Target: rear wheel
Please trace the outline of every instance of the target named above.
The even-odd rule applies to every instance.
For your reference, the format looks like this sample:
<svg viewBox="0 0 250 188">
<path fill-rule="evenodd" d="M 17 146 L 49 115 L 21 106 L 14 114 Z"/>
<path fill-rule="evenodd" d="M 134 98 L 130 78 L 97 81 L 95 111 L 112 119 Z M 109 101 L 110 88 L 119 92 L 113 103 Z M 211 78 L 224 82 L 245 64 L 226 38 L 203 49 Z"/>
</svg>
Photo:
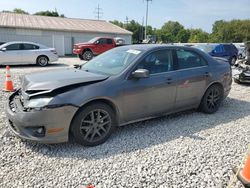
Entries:
<svg viewBox="0 0 250 188">
<path fill-rule="evenodd" d="M 216 112 L 219 108 L 223 99 L 223 92 L 222 88 L 218 85 L 211 85 L 207 90 L 202 99 L 200 106 L 201 111 L 203 111 L 205 113 L 211 114 Z"/>
<path fill-rule="evenodd" d="M 37 64 L 42 67 L 43 67 L 47 66 L 49 61 L 48 58 L 49 57 L 43 56 L 39 56 L 37 59 Z"/>
<path fill-rule="evenodd" d="M 82 55 L 84 60 L 88 61 L 92 59 L 93 57 L 93 53 L 89 50 L 86 51 L 82 54 L 84 55 Z"/>
<path fill-rule="evenodd" d="M 76 115 L 71 125 L 71 132 L 76 142 L 85 146 L 95 146 L 100 144 L 106 141 L 109 137 L 113 131 L 115 127 L 115 115 L 113 111 L 108 105 L 101 103 L 97 103 L 86 107 L 83 107 Z"/>
</svg>

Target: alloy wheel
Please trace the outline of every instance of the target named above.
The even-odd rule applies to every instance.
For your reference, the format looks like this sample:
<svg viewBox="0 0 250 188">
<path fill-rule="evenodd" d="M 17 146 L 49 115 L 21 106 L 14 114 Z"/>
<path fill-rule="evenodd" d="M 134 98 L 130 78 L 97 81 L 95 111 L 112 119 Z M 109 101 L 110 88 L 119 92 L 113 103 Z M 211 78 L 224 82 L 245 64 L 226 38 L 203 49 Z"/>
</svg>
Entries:
<svg viewBox="0 0 250 188">
<path fill-rule="evenodd" d="M 211 89 L 207 97 L 207 107 L 212 110 L 216 108 L 217 108 L 220 103 L 220 97 L 221 99 L 220 92 L 217 88 L 212 88 L 214 89 Z"/>
<path fill-rule="evenodd" d="M 92 111 L 91 111 L 82 119 L 80 127 L 80 131 L 85 140 L 89 142 L 95 142 L 100 140 L 106 136 L 111 128 L 111 118 L 109 114 L 105 110 L 101 109 L 97 109 Z"/>
</svg>

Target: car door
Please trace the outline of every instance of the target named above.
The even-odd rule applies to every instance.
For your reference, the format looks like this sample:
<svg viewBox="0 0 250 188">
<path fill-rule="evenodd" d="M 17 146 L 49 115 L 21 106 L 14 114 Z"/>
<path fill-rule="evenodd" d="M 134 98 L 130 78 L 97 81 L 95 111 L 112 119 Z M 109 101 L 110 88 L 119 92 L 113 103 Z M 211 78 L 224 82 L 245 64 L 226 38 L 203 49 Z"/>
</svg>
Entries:
<svg viewBox="0 0 250 188">
<path fill-rule="evenodd" d="M 210 78 L 210 75 L 208 63 L 197 53 L 193 51 L 189 50 L 181 49 L 177 49 L 175 52 L 174 57 L 175 63 L 176 61 L 178 66 L 177 69 L 177 79 L 178 77 L 177 84 L 176 102 L 175 106 L 176 110 L 188 109 L 191 108 L 195 107 L 199 104 L 202 97 L 206 89 L 206 87 Z"/>
<path fill-rule="evenodd" d="M 33 44 L 27 43 L 23 43 L 23 51 L 22 49 L 23 61 L 22 59 L 23 64 L 34 63 L 32 64 L 36 63 L 36 60 L 38 56 L 38 51 L 37 51 L 39 48 L 39 46 Z"/>
<path fill-rule="evenodd" d="M 1 50 L 0 53 L 0 63 L 4 65 L 13 65 L 20 64 L 22 63 L 22 59 L 21 44 L 19 43 L 14 43 L 16 44 L 11 44 L 4 47 L 5 49 L 6 50 Z"/>
<path fill-rule="evenodd" d="M 107 41 L 106 50 L 110 50 L 110 49 L 114 48 L 114 43 L 112 39 L 107 39 Z"/>
<path fill-rule="evenodd" d="M 124 89 L 123 96 L 123 105 L 125 121 L 130 121 L 143 118 L 152 116 L 157 114 L 166 113 L 172 110 L 174 106 L 175 101 L 176 89 L 176 73 L 173 69 L 173 65 L 172 50 L 159 50 L 151 53 L 141 60 L 136 67 L 131 73 L 138 69 L 145 69 L 149 70 L 150 75 L 148 78 L 138 79 L 127 79 L 123 85 Z"/>
</svg>

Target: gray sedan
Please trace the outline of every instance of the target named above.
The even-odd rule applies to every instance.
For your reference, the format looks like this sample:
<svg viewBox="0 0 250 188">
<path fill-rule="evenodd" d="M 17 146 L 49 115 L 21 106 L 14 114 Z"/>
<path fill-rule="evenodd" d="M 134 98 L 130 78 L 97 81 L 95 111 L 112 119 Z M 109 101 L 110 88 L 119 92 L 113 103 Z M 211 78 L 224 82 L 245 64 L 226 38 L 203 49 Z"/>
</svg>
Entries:
<svg viewBox="0 0 250 188">
<path fill-rule="evenodd" d="M 76 142 L 88 146 L 94 146 L 103 143 L 109 137 L 116 127 L 134 122 L 189 109 L 198 109 L 205 113 L 215 113 L 223 100 L 230 92 L 232 81 L 232 75 L 230 65 L 224 61 L 216 60 L 198 49 L 186 47 L 161 45 L 135 45 L 119 47 L 111 50 L 97 57 L 85 64 L 74 68 L 63 69 L 55 71 L 37 73 L 24 76 L 22 81 L 22 85 L 20 89 L 10 96 L 6 106 L 6 111 L 9 122 L 10 128 L 15 134 L 22 138 L 45 143 L 53 143 L 66 142 L 71 135 Z"/>
</svg>

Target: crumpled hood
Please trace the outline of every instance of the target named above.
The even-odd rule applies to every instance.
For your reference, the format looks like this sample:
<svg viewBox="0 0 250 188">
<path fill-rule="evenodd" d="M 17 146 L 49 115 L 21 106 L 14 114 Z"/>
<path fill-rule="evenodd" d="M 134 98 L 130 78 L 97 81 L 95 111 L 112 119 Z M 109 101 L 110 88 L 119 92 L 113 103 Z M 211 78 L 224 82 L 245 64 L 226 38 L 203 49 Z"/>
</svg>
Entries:
<svg viewBox="0 0 250 188">
<path fill-rule="evenodd" d="M 66 69 L 54 70 L 50 71 L 35 73 L 24 76 L 22 80 L 22 90 L 26 92 L 29 91 L 33 93 L 33 92 L 38 91 L 52 91 L 59 88 L 76 84 L 84 84 L 84 83 L 100 81 L 104 80 L 108 78 L 108 76 L 92 73 L 77 69 L 72 68 L 68 68 Z"/>
</svg>

